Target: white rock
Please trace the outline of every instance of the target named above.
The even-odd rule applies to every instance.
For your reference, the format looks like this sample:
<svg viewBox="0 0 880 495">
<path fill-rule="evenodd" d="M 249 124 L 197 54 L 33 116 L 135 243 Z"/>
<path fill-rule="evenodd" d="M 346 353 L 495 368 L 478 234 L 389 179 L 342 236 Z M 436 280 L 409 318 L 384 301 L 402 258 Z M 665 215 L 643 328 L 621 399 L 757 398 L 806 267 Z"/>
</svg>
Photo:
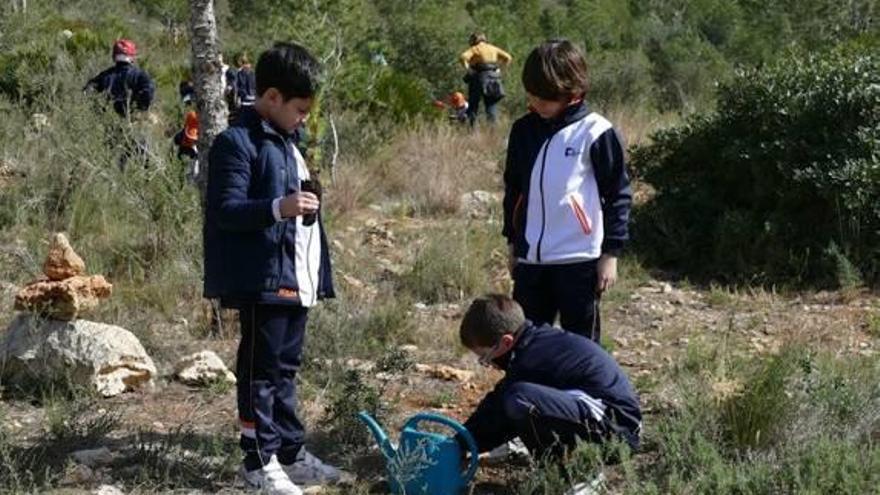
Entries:
<svg viewBox="0 0 880 495">
<path fill-rule="evenodd" d="M 123 491 L 115 486 L 111 485 L 102 485 L 93 491 L 93 495 L 126 495 Z"/>
<path fill-rule="evenodd" d="M 135 335 L 122 327 L 85 320 L 62 321 L 42 319 L 32 315 L 22 314 L 10 324 L 0 344 L 0 362 L 5 376 L 29 376 L 36 379 L 49 380 L 62 376 L 68 377 L 76 384 L 93 387 L 103 396 L 108 397 L 143 387 L 152 387 L 157 372 L 154 364 Z"/>
<path fill-rule="evenodd" d="M 80 450 L 72 453 L 71 455 L 77 463 L 90 467 L 94 467 L 107 465 L 113 462 L 115 457 L 109 449 L 105 447 L 94 449 Z"/>
<path fill-rule="evenodd" d="M 666 282 L 662 284 L 661 288 L 661 292 L 665 294 L 671 293 L 673 289 L 671 284 L 670 284 Z"/>
<path fill-rule="evenodd" d="M 37 131 L 42 130 L 49 127 L 50 123 L 49 119 L 47 115 L 42 113 L 34 113 L 31 117 L 32 124 Z"/>
<path fill-rule="evenodd" d="M 206 350 L 185 357 L 179 361 L 175 367 L 175 375 L 181 382 L 191 385 L 207 385 L 219 381 L 224 381 L 232 384 L 236 383 L 236 377 L 226 366 L 220 357 L 216 353 Z"/>
<path fill-rule="evenodd" d="M 477 190 L 461 194 L 459 201 L 460 211 L 464 214 L 471 218 L 488 218 L 501 200 L 501 195 L 497 193 L 492 193 L 487 191 Z"/>
</svg>

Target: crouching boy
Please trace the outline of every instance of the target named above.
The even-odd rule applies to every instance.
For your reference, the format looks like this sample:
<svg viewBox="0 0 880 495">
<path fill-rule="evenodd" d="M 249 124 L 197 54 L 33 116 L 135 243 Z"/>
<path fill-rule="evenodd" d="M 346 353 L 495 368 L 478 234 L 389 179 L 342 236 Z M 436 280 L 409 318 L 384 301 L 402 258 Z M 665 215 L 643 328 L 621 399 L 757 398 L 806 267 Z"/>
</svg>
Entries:
<svg viewBox="0 0 880 495">
<path fill-rule="evenodd" d="M 639 448 L 641 415 L 638 397 L 618 364 L 599 345 L 587 338 L 546 324 L 536 325 L 525 319 L 522 308 L 514 300 L 502 295 L 488 295 L 474 301 L 464 316 L 460 328 L 462 344 L 478 356 L 481 364 L 504 370 L 506 375 L 481 402 L 465 424 L 481 452 L 485 452 L 519 436 L 535 458 L 549 457 L 560 459 L 580 441 L 602 443 L 618 437 L 634 450 Z"/>
</svg>

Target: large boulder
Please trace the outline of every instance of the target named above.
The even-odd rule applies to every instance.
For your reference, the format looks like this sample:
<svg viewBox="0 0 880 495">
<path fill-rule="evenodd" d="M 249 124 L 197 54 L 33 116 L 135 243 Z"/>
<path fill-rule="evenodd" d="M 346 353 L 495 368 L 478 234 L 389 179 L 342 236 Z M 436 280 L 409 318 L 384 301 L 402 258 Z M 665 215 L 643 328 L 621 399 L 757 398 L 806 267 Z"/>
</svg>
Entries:
<svg viewBox="0 0 880 495">
<path fill-rule="evenodd" d="M 156 367 L 137 338 L 130 331 L 117 326 L 84 320 L 64 321 L 45 319 L 33 315 L 21 314 L 11 323 L 0 343 L 0 368 L 6 377 L 51 380 L 61 377 L 68 377 L 75 384 L 91 387 L 105 397 L 113 396 L 129 390 L 153 386 L 153 380 L 157 373 Z"/>
</svg>

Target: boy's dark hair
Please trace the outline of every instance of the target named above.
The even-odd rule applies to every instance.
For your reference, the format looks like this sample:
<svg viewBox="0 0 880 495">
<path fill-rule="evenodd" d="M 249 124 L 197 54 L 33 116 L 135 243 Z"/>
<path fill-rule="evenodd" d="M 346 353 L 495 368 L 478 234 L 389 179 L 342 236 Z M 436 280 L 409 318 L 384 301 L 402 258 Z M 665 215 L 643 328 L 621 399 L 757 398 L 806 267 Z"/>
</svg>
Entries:
<svg viewBox="0 0 880 495">
<path fill-rule="evenodd" d="M 255 72 L 257 95 L 261 96 L 270 88 L 276 88 L 282 95 L 285 101 L 295 98 L 313 98 L 320 90 L 320 64 L 305 48 L 295 43 L 279 42 L 270 49 L 263 52 L 258 59 Z"/>
<path fill-rule="evenodd" d="M 499 294 L 488 294 L 473 301 L 463 317 L 460 328 L 460 337 L 462 344 L 469 348 L 494 346 L 500 340 L 503 335 L 513 333 L 519 329 L 525 321 L 524 313 L 519 304 L 509 297 Z"/>
<path fill-rule="evenodd" d="M 574 97 L 581 97 L 587 92 L 589 83 L 586 60 L 581 50 L 568 40 L 550 40 L 538 46 L 530 53 L 525 62 L 522 75 L 522 80 L 525 90 L 529 93 L 542 99 L 558 101 Z"/>
</svg>

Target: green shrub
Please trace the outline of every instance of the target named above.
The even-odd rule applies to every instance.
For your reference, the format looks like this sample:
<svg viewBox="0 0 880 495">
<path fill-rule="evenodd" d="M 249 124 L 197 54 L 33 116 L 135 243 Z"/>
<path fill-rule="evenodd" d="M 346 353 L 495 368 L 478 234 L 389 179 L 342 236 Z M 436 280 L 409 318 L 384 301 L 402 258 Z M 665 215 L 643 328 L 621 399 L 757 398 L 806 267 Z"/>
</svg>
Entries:
<svg viewBox="0 0 880 495">
<path fill-rule="evenodd" d="M 637 212 L 635 220 L 636 236 L 647 260 L 699 277 L 710 277 L 727 281 L 805 283 L 849 286 L 862 277 L 869 283 L 880 280 L 880 152 L 880 87 L 876 83 L 880 68 L 880 58 L 869 51 L 837 49 L 823 54 L 804 55 L 763 69 L 744 70 L 729 84 L 721 85 L 717 112 L 692 118 L 686 125 L 657 133 L 652 144 L 634 151 L 633 167 L 658 190 L 654 199 Z"/>
<path fill-rule="evenodd" d="M 795 370 L 796 361 L 788 352 L 772 357 L 762 364 L 744 381 L 741 392 L 726 398 L 720 406 L 719 420 L 723 436 L 727 444 L 738 450 L 745 450 L 752 448 L 764 447 L 778 441 L 780 435 L 784 435 L 784 430 L 793 411 L 792 403 L 786 393 L 789 378 Z"/>
<path fill-rule="evenodd" d="M 332 391 L 323 423 L 330 429 L 330 435 L 346 446 L 360 448 L 373 444 L 371 435 L 365 424 L 360 421 L 357 416 L 360 411 L 366 411 L 375 419 L 381 423 L 395 412 L 397 404 L 396 396 L 390 393 L 389 385 L 397 381 L 415 365 L 406 352 L 397 350 L 388 352 L 375 362 L 375 368 L 370 372 L 375 374 L 376 381 L 369 380 L 362 371 L 355 369 L 348 370 L 343 374 L 341 382 Z"/>
</svg>

